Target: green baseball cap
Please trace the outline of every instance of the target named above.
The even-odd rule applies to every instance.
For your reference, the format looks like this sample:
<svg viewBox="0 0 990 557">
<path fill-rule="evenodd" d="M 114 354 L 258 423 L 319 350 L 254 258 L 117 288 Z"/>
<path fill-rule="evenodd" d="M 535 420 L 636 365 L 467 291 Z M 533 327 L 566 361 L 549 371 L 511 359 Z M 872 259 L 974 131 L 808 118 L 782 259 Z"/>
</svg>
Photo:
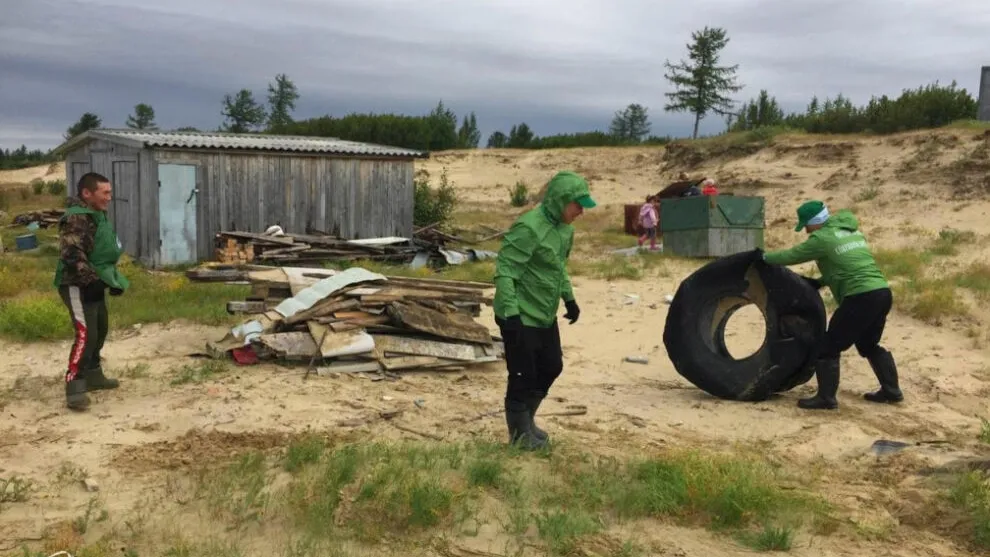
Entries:
<svg viewBox="0 0 990 557">
<path fill-rule="evenodd" d="M 593 208 L 597 206 L 596 202 L 588 195 L 584 195 L 575 199 L 583 208 L 588 209 Z"/>
<path fill-rule="evenodd" d="M 795 232 L 799 231 L 807 225 L 808 221 L 817 215 L 825 208 L 825 204 L 821 201 L 814 200 L 803 203 L 797 210 L 798 223 L 795 228 Z"/>
</svg>

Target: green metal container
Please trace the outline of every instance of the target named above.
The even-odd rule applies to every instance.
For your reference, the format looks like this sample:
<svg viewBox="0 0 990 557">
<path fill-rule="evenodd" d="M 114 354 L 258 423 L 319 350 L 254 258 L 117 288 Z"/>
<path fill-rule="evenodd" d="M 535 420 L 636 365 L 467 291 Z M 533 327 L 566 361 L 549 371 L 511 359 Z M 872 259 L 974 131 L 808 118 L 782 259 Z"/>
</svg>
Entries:
<svg viewBox="0 0 990 557">
<path fill-rule="evenodd" d="M 735 196 L 719 196 L 715 195 L 667 199 L 662 199 L 660 224 L 665 252 L 688 257 L 720 257 L 764 246 L 765 214 L 765 200 L 761 197 Z"/>
</svg>

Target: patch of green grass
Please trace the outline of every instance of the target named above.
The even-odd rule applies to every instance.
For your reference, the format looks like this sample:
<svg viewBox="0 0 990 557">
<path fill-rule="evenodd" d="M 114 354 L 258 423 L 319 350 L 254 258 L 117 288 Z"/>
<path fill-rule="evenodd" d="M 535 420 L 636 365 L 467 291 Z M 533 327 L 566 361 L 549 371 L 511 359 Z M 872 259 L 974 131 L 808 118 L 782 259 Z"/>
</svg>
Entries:
<svg viewBox="0 0 990 557">
<path fill-rule="evenodd" d="M 315 436 L 308 436 L 291 444 L 288 448 L 284 464 L 284 469 L 291 473 L 295 473 L 312 464 L 318 462 L 326 447 L 326 443 L 321 437 Z"/>
<path fill-rule="evenodd" d="M 30 481 L 15 476 L 8 478 L 0 478 L 0 510 L 5 503 L 21 502 L 27 501 L 28 497 L 34 486 Z"/>
<path fill-rule="evenodd" d="M 874 185 L 871 185 L 857 192 L 853 197 L 853 202 L 863 202 L 872 200 L 878 197 L 880 193 L 880 188 Z"/>
<path fill-rule="evenodd" d="M 585 276 L 609 281 L 618 280 L 640 280 L 648 276 L 668 276 L 669 272 L 666 267 L 666 263 L 671 257 L 659 252 L 651 252 L 643 251 L 632 256 L 618 255 L 613 255 L 605 259 L 595 260 L 577 259 L 573 258 L 568 265 L 568 272 L 573 277 Z"/>
<path fill-rule="evenodd" d="M 990 444 L 990 421 L 985 418 L 981 418 L 981 431 L 978 438 L 982 443 L 986 444 Z"/>
<path fill-rule="evenodd" d="M 182 274 L 147 270 L 126 258 L 119 266 L 121 271 L 130 281 L 130 287 L 124 295 L 117 297 L 106 295 L 111 330 L 125 328 L 140 323 L 163 323 L 180 319 L 208 325 L 224 325 L 236 323 L 237 317 L 226 313 L 226 300 L 242 299 L 250 293 L 249 286 L 200 283 L 192 282 Z M 52 283 L 56 266 L 57 257 L 14 254 L 0 261 L 0 337 L 27 342 L 67 339 L 74 335 L 67 310 Z"/>
<path fill-rule="evenodd" d="M 201 383 L 212 379 L 229 371 L 229 366 L 226 360 L 215 359 L 217 360 L 207 360 L 195 366 L 187 364 L 172 370 L 174 376 L 171 381 L 171 385 L 176 386 L 191 383 Z"/>
<path fill-rule="evenodd" d="M 973 471 L 960 476 L 952 487 L 949 494 L 949 501 L 957 509 L 967 514 L 972 543 L 976 546 L 983 549 L 990 549 L 990 480 L 984 472 Z"/>
<path fill-rule="evenodd" d="M 874 252 L 874 257 L 878 265 L 887 277 L 899 277 L 916 278 L 922 276 L 924 269 L 931 260 L 931 255 L 920 251 L 899 249 L 895 250 L 879 249 Z"/>
<path fill-rule="evenodd" d="M 990 122 L 983 121 L 972 119 L 965 120 L 958 120 L 951 123 L 944 128 L 948 129 L 978 130 L 990 130 Z"/>
<path fill-rule="evenodd" d="M 935 255 L 946 256 L 957 255 L 959 252 L 959 246 L 974 243 L 976 240 L 976 235 L 973 231 L 958 230 L 950 228 L 945 228 L 940 231 L 938 236 L 931 247 L 927 248 L 929 252 Z"/>
<path fill-rule="evenodd" d="M 955 279 L 955 284 L 960 287 L 968 289 L 972 291 L 982 300 L 986 301 L 990 300 L 990 265 L 981 262 L 977 262 L 972 264 L 966 269 L 956 274 Z"/>
<path fill-rule="evenodd" d="M 689 527 L 704 527 L 749 546 L 765 550 L 786 549 L 792 542 L 795 531 L 829 510 L 817 497 L 781 487 L 782 477 L 777 469 L 758 458 L 676 451 L 630 459 L 603 457 L 560 443 L 552 451 L 529 454 L 497 441 L 431 442 L 328 443 L 314 434 L 294 441 L 284 454 L 247 453 L 228 464 L 208 465 L 194 475 L 190 491 L 174 491 L 183 513 L 203 511 L 205 531 L 237 531 L 254 523 L 283 532 L 289 542 L 286 554 L 296 556 L 324 554 L 346 544 L 380 549 L 384 539 L 394 549 L 423 547 L 427 543 L 477 529 L 481 523 L 498 524 L 508 536 L 507 555 L 533 544 L 527 533 L 536 530 L 541 548 L 551 555 L 586 553 L 588 545 L 600 543 L 602 533 L 614 537 L 616 525 L 655 518 Z M 643 552 L 630 541 L 608 554 L 633 556 Z M 175 555 L 196 554 L 192 545 L 175 543 Z"/>
<path fill-rule="evenodd" d="M 969 310 L 963 301 L 959 298 L 952 281 L 929 279 L 917 279 L 893 286 L 896 306 L 907 314 L 928 324 L 937 326 L 942 325 L 945 319 L 955 317 L 964 317 L 969 315 Z"/>
<path fill-rule="evenodd" d="M 211 513 L 222 518 L 235 527 L 240 527 L 249 522 L 259 522 L 265 518 L 270 498 L 270 487 L 271 477 L 268 470 L 268 464 L 263 453 L 255 451 L 243 455 L 232 463 L 219 470 L 206 468 L 199 471 L 198 494 L 203 497 Z"/>
<path fill-rule="evenodd" d="M 753 532 L 744 532 L 738 536 L 738 540 L 743 544 L 755 550 L 764 552 L 777 551 L 781 551 L 786 552 L 792 549 L 794 538 L 794 531 L 790 528 L 786 526 L 781 527 L 770 525 L 764 525 L 763 529 Z"/>
<path fill-rule="evenodd" d="M 609 281 L 618 280 L 640 280 L 643 276 L 642 266 L 636 264 L 636 261 L 629 257 L 616 255 L 605 260 L 572 262 L 569 266 L 569 275 L 574 276 L 588 276 Z"/>
</svg>

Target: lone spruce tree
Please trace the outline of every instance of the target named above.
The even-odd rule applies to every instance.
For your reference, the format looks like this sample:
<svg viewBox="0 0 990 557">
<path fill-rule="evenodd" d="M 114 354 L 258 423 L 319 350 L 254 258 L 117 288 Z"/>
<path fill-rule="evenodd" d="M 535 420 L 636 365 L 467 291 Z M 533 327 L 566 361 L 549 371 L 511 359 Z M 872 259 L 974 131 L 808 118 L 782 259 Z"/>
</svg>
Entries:
<svg viewBox="0 0 990 557">
<path fill-rule="evenodd" d="M 675 85 L 675 92 L 664 93 L 671 101 L 665 105 L 665 112 L 689 112 L 695 115 L 693 137 L 697 139 L 699 122 L 710 112 L 724 116 L 730 113 L 734 103 L 726 94 L 741 90 L 743 86 L 735 83 L 735 75 L 738 65 L 730 66 L 718 66 L 720 53 L 729 41 L 726 31 L 721 28 L 706 28 L 692 33 L 693 43 L 687 45 L 690 62 L 681 61 L 675 65 L 667 61 L 664 66 L 671 71 L 664 76 Z"/>
</svg>

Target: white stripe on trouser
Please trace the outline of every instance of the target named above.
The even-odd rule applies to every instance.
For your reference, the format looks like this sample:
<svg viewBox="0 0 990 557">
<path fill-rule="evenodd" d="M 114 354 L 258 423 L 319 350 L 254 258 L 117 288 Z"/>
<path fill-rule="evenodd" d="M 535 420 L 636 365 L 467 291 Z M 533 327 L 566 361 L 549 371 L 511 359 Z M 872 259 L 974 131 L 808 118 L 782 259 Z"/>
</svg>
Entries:
<svg viewBox="0 0 990 557">
<path fill-rule="evenodd" d="M 80 288 L 76 286 L 70 286 L 68 290 L 70 310 L 71 315 L 74 322 L 75 334 L 75 342 L 70 356 L 66 378 L 67 382 L 75 379 L 79 372 L 79 366 L 81 358 L 84 352 L 87 340 L 88 334 L 83 307 Z"/>
</svg>

